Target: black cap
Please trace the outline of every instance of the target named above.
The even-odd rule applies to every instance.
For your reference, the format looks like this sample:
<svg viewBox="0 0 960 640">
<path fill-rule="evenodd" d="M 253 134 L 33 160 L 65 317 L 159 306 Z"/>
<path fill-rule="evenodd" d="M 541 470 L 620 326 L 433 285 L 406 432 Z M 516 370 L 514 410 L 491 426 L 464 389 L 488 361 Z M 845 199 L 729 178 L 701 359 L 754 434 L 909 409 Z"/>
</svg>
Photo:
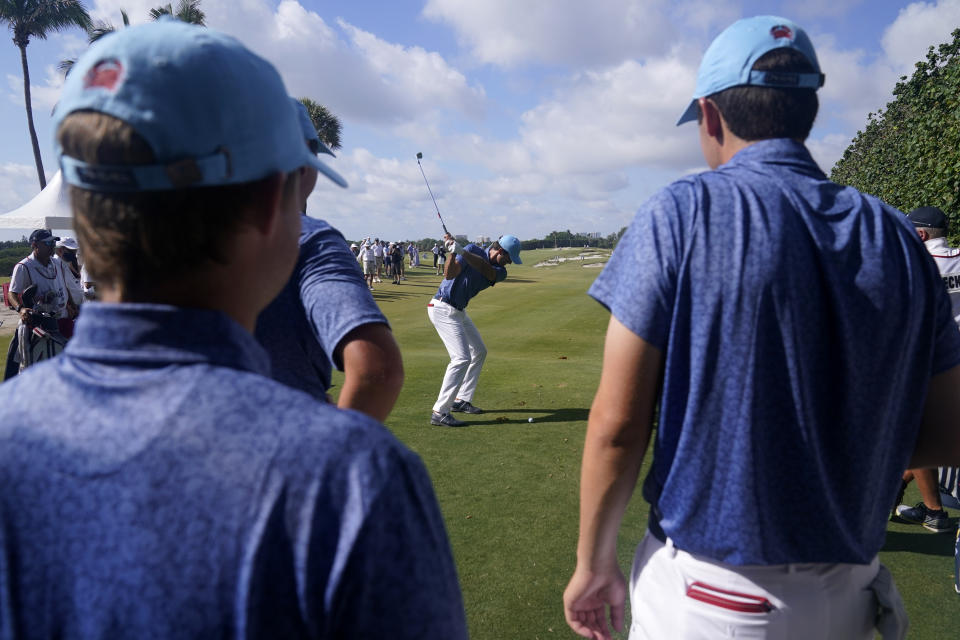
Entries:
<svg viewBox="0 0 960 640">
<path fill-rule="evenodd" d="M 928 206 L 916 208 L 906 216 L 916 227 L 926 227 L 938 229 L 947 229 L 947 218 L 943 211 L 936 207 Z"/>
<path fill-rule="evenodd" d="M 45 240 L 51 238 L 55 241 L 61 239 L 58 237 L 53 237 L 52 232 L 46 229 L 38 229 L 33 231 L 29 237 L 29 241 L 31 244 L 37 242 Z"/>
</svg>

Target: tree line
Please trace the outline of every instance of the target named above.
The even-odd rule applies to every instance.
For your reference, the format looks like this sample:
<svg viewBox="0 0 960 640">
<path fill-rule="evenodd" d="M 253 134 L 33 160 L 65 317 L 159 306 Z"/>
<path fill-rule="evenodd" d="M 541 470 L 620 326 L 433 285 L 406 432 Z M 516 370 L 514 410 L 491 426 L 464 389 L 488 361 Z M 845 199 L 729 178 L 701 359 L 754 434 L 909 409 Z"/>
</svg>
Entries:
<svg viewBox="0 0 960 640">
<path fill-rule="evenodd" d="M 29 255 L 32 250 L 27 238 L 23 237 L 20 241 L 0 241 L 0 276 L 11 276 L 13 269 L 17 262 Z"/>
<path fill-rule="evenodd" d="M 604 237 L 598 238 L 579 233 L 574 233 L 568 230 L 564 231 L 553 231 L 541 238 L 521 240 L 521 250 L 530 250 L 547 248 L 578 247 L 614 248 L 626 230 L 626 225 L 618 231 Z M 404 244 L 414 244 L 421 252 L 430 250 L 434 244 L 441 245 L 443 239 L 430 237 L 417 240 L 403 240 Z M 360 244 L 362 241 L 351 241 Z"/>
</svg>

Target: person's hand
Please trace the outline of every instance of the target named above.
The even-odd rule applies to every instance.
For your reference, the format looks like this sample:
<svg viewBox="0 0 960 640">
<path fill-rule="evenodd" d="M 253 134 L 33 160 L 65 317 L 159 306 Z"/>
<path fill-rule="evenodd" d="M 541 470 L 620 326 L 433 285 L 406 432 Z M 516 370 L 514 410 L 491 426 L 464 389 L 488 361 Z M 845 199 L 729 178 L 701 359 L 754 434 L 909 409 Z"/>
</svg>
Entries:
<svg viewBox="0 0 960 640">
<path fill-rule="evenodd" d="M 454 240 L 449 240 L 446 244 L 447 251 L 455 255 L 459 255 L 462 251 L 462 247 Z"/>
<path fill-rule="evenodd" d="M 28 326 L 32 327 L 34 323 L 33 310 L 30 308 L 22 307 L 19 312 L 19 315 L 21 322 Z"/>
<path fill-rule="evenodd" d="M 607 620 L 607 606 L 613 628 L 619 632 L 623 631 L 627 585 L 625 578 L 619 568 L 614 566 L 610 572 L 598 573 L 577 569 L 565 590 L 563 596 L 565 618 L 571 629 L 580 636 L 594 640 L 609 640 L 611 635 Z"/>
</svg>

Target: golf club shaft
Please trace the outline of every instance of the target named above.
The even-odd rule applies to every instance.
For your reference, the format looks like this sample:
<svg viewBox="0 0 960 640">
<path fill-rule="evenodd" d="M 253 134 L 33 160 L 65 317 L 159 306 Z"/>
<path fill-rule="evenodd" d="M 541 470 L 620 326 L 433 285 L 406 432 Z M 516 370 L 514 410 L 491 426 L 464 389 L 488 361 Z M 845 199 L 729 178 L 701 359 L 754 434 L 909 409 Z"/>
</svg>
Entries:
<svg viewBox="0 0 960 640">
<path fill-rule="evenodd" d="M 439 218 L 442 226 L 445 233 L 449 234 L 441 215 L 437 204 L 431 188 L 423 170 L 419 157 L 418 156 L 417 162 L 420 169 L 426 185 L 433 201 Z"/>
</svg>

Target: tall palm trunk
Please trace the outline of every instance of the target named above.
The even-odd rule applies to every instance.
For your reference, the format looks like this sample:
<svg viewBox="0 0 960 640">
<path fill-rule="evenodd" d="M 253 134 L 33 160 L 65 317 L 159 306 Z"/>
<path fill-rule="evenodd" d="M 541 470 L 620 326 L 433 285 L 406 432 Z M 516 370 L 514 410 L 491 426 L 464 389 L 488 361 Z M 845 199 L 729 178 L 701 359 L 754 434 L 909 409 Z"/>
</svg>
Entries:
<svg viewBox="0 0 960 640">
<path fill-rule="evenodd" d="M 41 189 L 45 188 L 46 184 L 41 155 L 33 118 L 30 85 L 30 79 L 27 60 L 26 49 L 26 45 L 19 46 L 21 54 L 21 59 L 23 72 L 25 103 L 29 131 L 39 180 Z"/>
</svg>

